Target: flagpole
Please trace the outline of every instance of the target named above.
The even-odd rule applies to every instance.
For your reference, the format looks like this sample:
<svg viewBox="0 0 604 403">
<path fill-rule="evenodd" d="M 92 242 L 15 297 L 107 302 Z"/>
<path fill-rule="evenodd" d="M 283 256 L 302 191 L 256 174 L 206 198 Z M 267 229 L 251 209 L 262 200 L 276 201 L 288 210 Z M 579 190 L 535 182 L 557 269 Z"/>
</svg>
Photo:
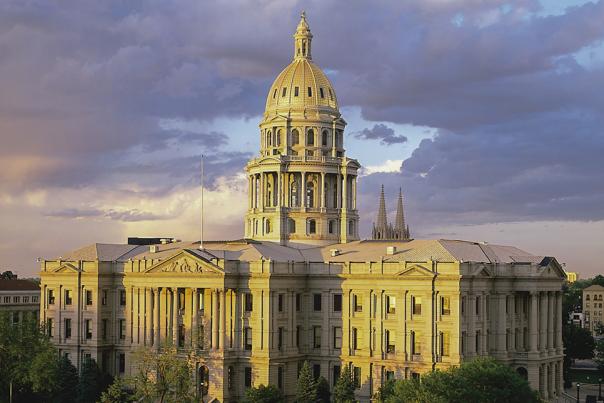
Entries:
<svg viewBox="0 0 604 403">
<path fill-rule="evenodd" d="M 202 153 L 201 158 L 201 183 L 200 214 L 200 242 L 199 249 L 202 250 L 204 249 L 203 244 L 203 239 L 204 233 L 203 229 L 204 221 L 204 156 Z"/>
</svg>

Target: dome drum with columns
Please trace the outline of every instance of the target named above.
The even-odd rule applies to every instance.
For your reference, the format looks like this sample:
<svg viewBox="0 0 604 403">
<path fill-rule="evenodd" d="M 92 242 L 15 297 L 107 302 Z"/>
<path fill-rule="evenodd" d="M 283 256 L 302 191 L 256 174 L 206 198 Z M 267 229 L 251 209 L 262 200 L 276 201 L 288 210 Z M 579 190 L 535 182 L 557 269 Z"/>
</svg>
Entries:
<svg viewBox="0 0 604 403">
<path fill-rule="evenodd" d="M 343 140 L 346 123 L 339 112 L 335 90 L 321 69 L 312 62 L 311 55 L 312 35 L 303 13 L 294 37 L 295 46 L 294 59 L 278 76 L 269 90 L 265 111 L 260 127 L 260 156 L 250 161 L 246 168 L 249 184 L 248 212 L 246 216 L 245 234 L 247 238 L 285 243 L 331 243 L 358 240 L 358 214 L 356 204 L 356 192 L 357 172 L 360 167 L 358 161 L 346 157 Z"/>
</svg>

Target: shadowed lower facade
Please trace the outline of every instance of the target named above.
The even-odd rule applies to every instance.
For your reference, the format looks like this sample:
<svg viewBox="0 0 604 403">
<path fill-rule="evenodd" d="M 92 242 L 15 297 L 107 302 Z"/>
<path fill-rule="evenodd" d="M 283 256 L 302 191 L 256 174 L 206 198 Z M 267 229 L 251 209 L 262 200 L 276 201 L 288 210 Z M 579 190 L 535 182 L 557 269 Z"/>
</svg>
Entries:
<svg viewBox="0 0 604 403">
<path fill-rule="evenodd" d="M 514 247 L 454 240 L 412 240 L 402 214 L 402 195 L 397 236 L 385 233 L 376 240 L 359 241 L 356 190 L 359 162 L 346 156 L 343 142 L 345 123 L 339 112 L 335 90 L 323 72 L 313 63 L 311 55 L 312 34 L 303 14 L 294 36 L 294 59 L 275 80 L 268 93 L 265 113 L 260 124 L 260 154 L 246 165 L 249 188 L 243 240 L 196 243 L 167 240 L 153 245 L 115 244 L 94 244 L 41 263 L 41 318 L 57 347 L 78 366 L 87 357 L 96 359 L 103 370 L 122 377 L 137 370 L 131 354 L 139 348 L 159 349 L 167 345 L 175 346 L 184 357 L 191 351 L 197 352 L 196 371 L 190 376 L 200 400 L 223 402 L 241 401 L 247 388 L 270 383 L 282 389 L 289 402 L 294 398 L 299 367 L 308 359 L 315 376 L 324 376 L 332 386 L 344 366 L 350 366 L 355 381 L 357 398 L 366 403 L 388 378 L 411 378 L 436 369 L 450 367 L 477 356 L 490 355 L 513 367 L 547 398 L 554 401 L 562 389 L 562 286 L 565 276 L 555 259 L 531 254 Z"/>
</svg>

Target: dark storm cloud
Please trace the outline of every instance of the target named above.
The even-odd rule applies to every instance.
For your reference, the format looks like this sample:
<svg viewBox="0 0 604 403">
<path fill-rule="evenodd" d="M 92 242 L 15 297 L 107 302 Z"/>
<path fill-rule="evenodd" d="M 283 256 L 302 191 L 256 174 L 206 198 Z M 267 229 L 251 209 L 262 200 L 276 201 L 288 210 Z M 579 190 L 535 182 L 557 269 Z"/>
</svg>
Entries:
<svg viewBox="0 0 604 403">
<path fill-rule="evenodd" d="M 282 67 L 288 63 L 292 51 L 291 38 L 300 10 L 305 7 L 315 37 L 313 55 L 318 64 L 329 71 L 342 106 L 357 105 L 368 120 L 424 125 L 439 130 L 435 138 L 423 141 L 397 174 L 376 174 L 365 177 L 360 187 L 362 206 L 373 206 L 376 190 L 382 181 L 396 189 L 403 183 L 410 211 L 423 220 L 441 219 L 481 222 L 492 220 L 577 219 L 603 219 L 602 171 L 604 91 L 604 70 L 601 65 L 583 66 L 574 55 L 604 39 L 604 1 L 571 8 L 556 16 L 542 16 L 538 1 L 522 0 L 517 2 L 465 0 L 450 2 L 424 0 L 415 2 L 348 2 L 344 9 L 338 1 L 297 2 L 127 2 L 79 2 L 71 7 L 48 1 L 0 2 L 0 133 L 2 137 L 0 189 L 17 193 L 37 189 L 103 185 L 126 189 L 136 183 L 148 197 L 160 196 L 180 185 L 195 184 L 199 161 L 190 154 L 206 152 L 208 184 L 214 187 L 216 177 L 238 174 L 250 156 L 233 141 L 232 133 L 190 132 L 161 128 L 162 119 L 193 119 L 207 123 L 219 118 L 252 117 L 262 113 L 267 88 Z M 406 138 L 382 123 L 356 134 L 362 138 L 374 138 L 389 146 Z"/>
<path fill-rule="evenodd" d="M 375 140 L 380 140 L 380 144 L 389 145 L 406 142 L 408 139 L 403 135 L 399 135 L 395 134 L 394 130 L 384 124 L 375 124 L 371 129 L 367 128 L 355 133 L 352 133 L 354 137 L 358 139 Z"/>
</svg>

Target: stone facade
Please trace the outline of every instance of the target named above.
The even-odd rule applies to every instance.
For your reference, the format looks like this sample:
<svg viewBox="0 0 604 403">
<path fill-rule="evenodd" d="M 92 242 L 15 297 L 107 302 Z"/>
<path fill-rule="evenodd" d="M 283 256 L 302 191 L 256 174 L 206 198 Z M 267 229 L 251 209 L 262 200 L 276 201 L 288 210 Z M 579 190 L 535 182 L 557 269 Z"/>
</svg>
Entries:
<svg viewBox="0 0 604 403">
<path fill-rule="evenodd" d="M 584 317 L 584 326 L 591 332 L 593 336 L 597 336 L 596 331 L 598 325 L 604 324 L 604 304 L 604 287 L 597 285 L 592 285 L 583 289 L 582 300 L 582 305 Z"/>
<path fill-rule="evenodd" d="M 268 93 L 266 111 L 260 126 L 261 142 L 260 156 L 248 163 L 249 195 L 244 240 L 225 241 L 179 242 L 152 244 L 96 244 L 41 262 L 41 317 L 58 348 L 78 366 L 85 357 L 95 358 L 103 369 L 117 376 L 128 375 L 137 368 L 131 353 L 140 348 L 158 349 L 171 344 L 184 356 L 195 351 L 197 371 L 191 376 L 203 401 L 240 402 L 247 387 L 271 383 L 281 388 L 289 401 L 294 399 L 298 369 L 308 359 L 316 376 L 322 375 L 333 385 L 344 365 L 352 367 L 358 400 L 366 403 L 388 377 L 409 378 L 440 368 L 447 368 L 478 356 L 491 355 L 513 367 L 549 400 L 559 395 L 562 386 L 561 289 L 565 276 L 556 259 L 532 255 L 515 247 L 451 240 L 359 240 L 356 198 L 357 161 L 346 157 L 343 145 L 344 120 L 340 117 L 334 88 L 311 59 L 311 34 L 304 15 L 294 36 L 295 59 L 278 77 Z"/>
<path fill-rule="evenodd" d="M 12 279 L 8 280 L 0 279 L 0 313 L 4 312 L 8 312 L 9 320 L 16 323 L 27 317 L 37 320 L 39 316 L 40 302 L 40 289 L 37 283 L 28 280 Z"/>
</svg>

